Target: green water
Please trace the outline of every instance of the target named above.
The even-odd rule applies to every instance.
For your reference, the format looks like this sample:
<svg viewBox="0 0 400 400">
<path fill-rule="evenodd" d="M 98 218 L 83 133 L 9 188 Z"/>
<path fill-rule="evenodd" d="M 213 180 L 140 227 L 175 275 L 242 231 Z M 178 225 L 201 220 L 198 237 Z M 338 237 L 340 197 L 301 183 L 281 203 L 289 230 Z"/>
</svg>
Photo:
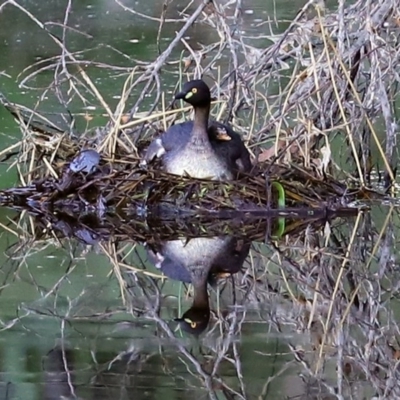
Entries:
<svg viewBox="0 0 400 400">
<path fill-rule="evenodd" d="M 258 293 L 241 291 L 240 286 L 247 277 L 246 270 L 236 275 L 236 287 L 229 279 L 221 296 L 213 289 L 211 295 L 212 308 L 217 315 L 229 316 L 226 327 L 214 325 L 214 330 L 199 342 L 184 334 L 174 334 L 174 318 L 190 305 L 183 284 L 168 280 L 161 286 L 139 273 L 128 278 L 138 280 L 142 289 L 132 289 L 130 297 L 124 300 L 112 264 L 99 246 L 91 247 L 72 241 L 49 240 L 43 251 L 36 252 L 28 239 L 19 241 L 3 227 L 16 219 L 16 213 L 2 208 L 0 216 L 1 230 L 0 330 L 0 399 L 55 399 L 68 398 L 91 399 L 182 399 L 211 397 L 221 399 L 246 398 L 250 399 L 323 398 L 324 389 L 304 378 L 316 362 L 311 356 L 308 333 L 304 326 L 280 325 L 281 321 L 295 320 L 293 315 L 305 312 L 297 303 L 290 300 L 298 282 L 307 285 L 307 279 L 317 272 L 303 270 L 307 256 L 306 246 L 289 243 L 296 265 L 287 261 L 287 286 L 277 286 L 283 279 L 278 264 L 279 257 L 272 244 L 254 243 L 244 266 L 258 275 L 253 286 L 262 285 Z M 125 11 L 114 1 L 73 2 L 68 25 L 71 29 L 68 41 L 70 51 L 85 51 L 84 59 L 119 66 L 122 70 L 118 73 L 107 68 L 88 67 L 87 71 L 110 106 L 115 106 L 128 70 L 138 60 L 151 61 L 159 54 L 156 40 L 159 24 Z M 41 74 L 21 87 L 21 82 L 38 67 L 27 68 L 36 62 L 58 54 L 60 50 L 44 31 L 21 11 L 9 4 L 0 13 L 0 90 L 13 101 L 33 108 L 53 77 L 51 72 Z M 285 21 L 278 25 L 283 30 L 306 1 L 280 1 L 250 0 L 243 3 L 242 28 L 249 44 L 260 45 L 260 40 L 254 38 L 259 32 L 259 22 L 276 19 Z M 373 209 L 357 227 L 355 253 L 350 255 L 351 265 L 369 277 L 381 271 L 383 250 L 375 257 L 369 270 L 363 270 L 389 210 L 382 205 Z M 55 34 L 60 35 L 67 1 L 36 1 L 20 2 Z M 345 250 L 356 219 L 333 221 L 336 242 L 329 241 L 327 252 L 333 256 L 320 262 L 328 269 L 334 256 Z M 5 148 L 20 138 L 20 130 L 5 109 L 0 108 L 1 147 Z M 69 111 L 84 114 L 88 109 L 95 118 L 90 125 L 100 125 L 106 121 L 93 97 L 84 108 L 81 101 L 72 102 Z M 157 17 L 162 12 L 162 2 L 149 0 L 145 2 L 125 1 L 126 5 L 141 13 Z M 62 126 L 61 114 L 66 112 L 55 102 L 51 90 L 40 102 L 40 108 Z M 215 33 L 200 25 L 189 31 L 187 40 L 192 44 L 213 42 Z M 16 172 L 3 163 L 0 167 L 0 189 L 16 185 Z M 183 23 L 165 23 L 159 45 L 164 49 Z M 334 386 L 336 381 L 336 358 L 325 366 L 326 384 Z M 128 255 L 124 263 L 142 269 L 143 250 Z M 176 1 L 168 9 L 167 18 L 181 18 L 178 13 L 188 2 Z M 306 233 L 304 240 L 319 240 L 323 249 L 326 232 Z M 160 314 L 167 325 L 163 324 L 148 312 L 158 299 L 160 303 Z M 392 236 L 397 237 L 398 212 L 393 211 L 389 228 Z M 389 256 L 395 279 L 397 254 L 394 239 Z M 359 392 L 369 399 L 372 395 L 363 377 L 359 379 Z M 291 349 L 306 349 L 303 361 L 298 363 Z M 161 84 L 168 89 L 172 79 L 165 73 Z M 171 60 L 179 60 L 182 46 L 171 55 Z M 85 119 L 77 117 L 77 128 L 85 128 Z M 215 367 L 213 386 L 206 379 Z M 160 273 L 145 262 L 152 273 Z"/>
</svg>

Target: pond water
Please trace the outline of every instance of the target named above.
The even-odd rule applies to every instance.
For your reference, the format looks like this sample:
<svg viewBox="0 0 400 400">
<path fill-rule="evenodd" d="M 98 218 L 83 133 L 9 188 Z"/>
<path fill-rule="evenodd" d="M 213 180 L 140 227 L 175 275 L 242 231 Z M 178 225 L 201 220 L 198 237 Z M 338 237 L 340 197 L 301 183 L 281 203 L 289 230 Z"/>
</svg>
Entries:
<svg viewBox="0 0 400 400">
<path fill-rule="evenodd" d="M 117 249 L 110 243 L 84 244 L 85 240 L 59 240 L 50 234 L 40 243 L 31 243 L 28 233 L 34 229 L 26 218 L 26 237 L 17 239 L 13 233 L 19 213 L 5 209 L 1 211 L 0 374 L 0 399 L 185 399 L 194 397 L 221 399 L 284 399 L 373 398 L 377 386 L 391 398 L 395 385 L 385 381 L 385 371 L 399 359 L 398 299 L 397 226 L 399 222 L 398 210 L 380 203 L 358 217 L 335 217 L 328 221 L 286 221 L 293 224 L 292 235 L 277 239 L 266 233 L 271 222 L 251 223 L 251 233 L 225 237 L 170 241 L 158 239 L 168 226 L 151 226 L 155 239 L 145 247 L 133 239 Z M 158 54 L 157 34 L 163 1 L 129 1 L 95 0 L 74 3 L 67 24 L 71 29 L 69 46 L 71 51 L 84 51 L 82 58 L 98 64 L 91 76 L 109 104 L 115 106 L 129 67 L 136 60 L 152 61 Z M 59 49 L 40 26 L 13 4 L 0 5 L 0 91 L 16 102 L 33 108 L 53 77 L 50 71 L 23 81 L 43 64 L 32 65 L 59 53 Z M 259 46 L 268 40 L 257 38 L 263 22 L 270 21 L 270 26 L 283 30 L 306 1 L 280 1 L 249 0 L 243 3 L 241 28 L 248 43 Z M 24 1 L 20 3 L 55 34 L 61 35 L 67 1 Z M 199 278 L 196 272 L 176 268 L 185 265 L 185 260 L 177 259 L 177 252 L 182 259 L 207 255 L 216 276 L 209 288 L 211 316 L 205 304 L 204 280 L 194 286 L 187 283 Z M 5 109 L 0 108 L 2 149 L 20 138 L 19 128 Z M 72 102 L 70 111 L 82 116 L 90 109 L 93 127 L 107 121 L 88 99 L 86 108 L 79 102 Z M 186 40 L 194 46 L 212 40 L 215 34 L 200 26 L 191 30 Z M 62 110 L 47 93 L 40 101 L 40 109 L 57 121 Z M 183 23 L 166 22 L 160 36 L 160 47 L 165 48 Z M 4 164 L 0 168 L 2 189 L 17 184 L 17 171 Z M 187 5 L 187 1 L 171 1 L 165 18 L 183 19 L 180 13 Z M 209 328 L 198 337 L 186 331 L 202 330 L 200 325 L 209 317 Z M 200 310 L 200 314 L 186 315 L 181 322 L 175 320 L 190 308 Z M 120 66 L 120 72 L 100 67 L 100 63 Z M 394 340 L 388 344 L 382 333 L 391 331 Z M 181 47 L 171 55 L 171 60 L 179 60 Z M 166 72 L 163 84 L 168 89 L 171 80 Z M 127 267 L 122 270 L 112 262 L 116 259 Z M 76 124 L 83 127 L 87 121 L 82 117 Z M 124 5 L 135 10 L 135 15 L 124 9 Z M 321 342 L 327 346 L 319 352 Z"/>
</svg>

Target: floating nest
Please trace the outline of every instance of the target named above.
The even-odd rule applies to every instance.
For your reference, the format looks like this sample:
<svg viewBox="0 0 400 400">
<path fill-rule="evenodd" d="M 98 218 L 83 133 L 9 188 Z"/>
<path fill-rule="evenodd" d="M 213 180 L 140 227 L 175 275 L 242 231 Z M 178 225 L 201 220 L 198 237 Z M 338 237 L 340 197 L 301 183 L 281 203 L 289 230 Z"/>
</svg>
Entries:
<svg viewBox="0 0 400 400">
<path fill-rule="evenodd" d="M 38 114 L 34 118 L 21 106 L 11 103 L 3 95 L 0 99 L 9 112 L 30 131 L 29 148 L 22 153 L 25 162 L 30 168 L 23 178 L 28 184 L 0 192 L 0 205 L 12 207 L 26 207 L 36 213 L 58 212 L 72 215 L 94 213 L 101 216 L 111 212 L 137 218 L 154 218 L 169 219 L 206 216 L 216 218 L 251 217 L 268 217 L 280 214 L 304 217 L 304 208 L 311 215 L 318 210 L 328 210 L 332 212 L 344 212 L 353 200 L 375 197 L 377 193 L 356 188 L 352 190 L 342 183 L 317 168 L 306 170 L 294 162 L 289 165 L 265 162 L 257 164 L 251 174 L 242 174 L 236 181 L 218 182 L 171 175 L 158 169 L 145 169 L 139 166 L 139 158 L 128 154 L 124 146 L 117 146 L 117 155 L 112 158 L 87 149 L 96 146 L 96 139 L 81 139 L 65 133 Z M 138 147 L 139 154 L 148 143 L 142 140 Z M 20 151 L 15 153 L 10 152 L 6 157 L 21 155 Z M 21 147 L 27 146 L 26 141 L 22 141 Z"/>
</svg>

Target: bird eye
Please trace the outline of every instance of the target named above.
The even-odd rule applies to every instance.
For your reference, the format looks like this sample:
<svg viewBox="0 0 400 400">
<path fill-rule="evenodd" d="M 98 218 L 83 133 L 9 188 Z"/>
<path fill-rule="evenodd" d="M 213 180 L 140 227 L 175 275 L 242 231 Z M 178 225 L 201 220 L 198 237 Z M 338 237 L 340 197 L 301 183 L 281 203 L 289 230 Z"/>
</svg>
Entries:
<svg viewBox="0 0 400 400">
<path fill-rule="evenodd" d="M 183 320 L 188 324 L 190 324 L 190 326 L 192 329 L 196 328 L 197 324 L 196 322 L 191 320 L 192 319 L 186 318 Z"/>
<path fill-rule="evenodd" d="M 196 89 L 198 88 L 193 88 L 192 91 L 193 94 L 196 94 L 198 90 Z"/>
</svg>

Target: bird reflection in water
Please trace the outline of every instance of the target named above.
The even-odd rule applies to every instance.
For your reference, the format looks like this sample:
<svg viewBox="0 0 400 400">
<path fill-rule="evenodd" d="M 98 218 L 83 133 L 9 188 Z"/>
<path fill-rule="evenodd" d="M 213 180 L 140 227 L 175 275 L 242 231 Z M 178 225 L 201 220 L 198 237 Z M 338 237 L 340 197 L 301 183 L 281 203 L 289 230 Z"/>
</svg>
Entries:
<svg viewBox="0 0 400 400">
<path fill-rule="evenodd" d="M 232 274 L 237 273 L 241 268 L 250 250 L 251 242 L 229 236 L 222 237 L 201 237 L 189 239 L 184 238 L 170 241 L 164 241 L 148 249 L 149 257 L 153 264 L 158 268 L 168 277 L 175 280 L 193 284 L 193 301 L 191 306 L 181 317 L 176 319 L 182 329 L 192 334 L 199 335 L 207 328 L 210 317 L 210 308 L 207 284 L 213 281 L 217 275 L 228 273 Z"/>
</svg>

